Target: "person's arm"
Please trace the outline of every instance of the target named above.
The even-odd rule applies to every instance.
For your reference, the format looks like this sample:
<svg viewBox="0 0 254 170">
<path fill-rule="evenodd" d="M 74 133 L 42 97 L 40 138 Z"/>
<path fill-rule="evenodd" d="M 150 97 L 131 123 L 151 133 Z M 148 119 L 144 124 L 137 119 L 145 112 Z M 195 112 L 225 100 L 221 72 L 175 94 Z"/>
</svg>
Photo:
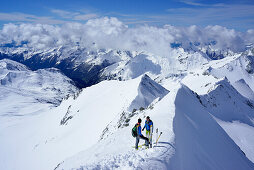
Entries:
<svg viewBox="0 0 254 170">
<path fill-rule="evenodd" d="M 142 136 L 141 130 L 141 126 L 139 126 L 138 129 L 138 135 L 141 136 Z"/>
<path fill-rule="evenodd" d="M 143 126 L 142 131 L 145 129 L 146 124 L 145 122 L 144 128 Z"/>
<path fill-rule="evenodd" d="M 150 128 L 150 132 L 153 133 L 153 122 L 151 122 Z"/>
</svg>

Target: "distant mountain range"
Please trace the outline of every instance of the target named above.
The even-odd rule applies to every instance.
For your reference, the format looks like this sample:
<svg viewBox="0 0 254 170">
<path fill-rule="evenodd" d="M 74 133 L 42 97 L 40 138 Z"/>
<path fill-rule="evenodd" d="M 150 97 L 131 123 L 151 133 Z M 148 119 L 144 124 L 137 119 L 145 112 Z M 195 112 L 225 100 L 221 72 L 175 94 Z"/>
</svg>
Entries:
<svg viewBox="0 0 254 170">
<path fill-rule="evenodd" d="M 162 74 L 165 76 L 170 73 L 178 74 L 180 72 L 184 72 L 193 68 L 199 65 L 205 64 L 211 60 L 216 60 L 224 58 L 226 56 L 232 56 L 238 54 L 228 50 L 220 51 L 212 49 L 209 45 L 206 48 L 193 45 L 189 49 L 184 49 L 181 47 L 174 47 L 171 52 L 170 57 L 164 57 L 145 52 L 129 51 L 125 51 L 110 49 L 105 49 L 91 50 L 77 46 L 61 46 L 61 47 L 43 50 L 38 50 L 19 46 L 15 46 L 8 44 L 0 46 L 0 59 L 10 59 L 22 63 L 32 70 L 35 70 L 54 67 L 60 70 L 67 76 L 72 79 L 79 88 L 88 87 L 103 80 L 112 79 L 124 80 L 137 77 L 147 72 L 151 72 L 155 77 Z M 245 53 L 252 50 L 248 49 Z"/>
</svg>

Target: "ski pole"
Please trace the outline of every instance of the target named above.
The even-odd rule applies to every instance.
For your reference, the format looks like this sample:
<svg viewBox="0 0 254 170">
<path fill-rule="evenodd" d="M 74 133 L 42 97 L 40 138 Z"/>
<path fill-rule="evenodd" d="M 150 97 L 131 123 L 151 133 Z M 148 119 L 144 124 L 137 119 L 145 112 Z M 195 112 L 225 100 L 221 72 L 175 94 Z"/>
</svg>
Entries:
<svg viewBox="0 0 254 170">
<path fill-rule="evenodd" d="M 160 134 L 156 141 L 156 147 L 158 142 L 158 141 L 162 133 L 161 131 Z"/>
<path fill-rule="evenodd" d="M 156 128 L 156 140 L 158 137 L 158 128 Z"/>
</svg>

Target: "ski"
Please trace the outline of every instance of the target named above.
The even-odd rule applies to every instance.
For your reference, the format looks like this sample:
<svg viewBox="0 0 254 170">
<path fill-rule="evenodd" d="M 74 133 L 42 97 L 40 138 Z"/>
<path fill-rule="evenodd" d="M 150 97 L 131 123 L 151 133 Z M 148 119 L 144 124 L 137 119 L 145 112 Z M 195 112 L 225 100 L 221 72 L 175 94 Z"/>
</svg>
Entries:
<svg viewBox="0 0 254 170">
<path fill-rule="evenodd" d="M 144 148 L 146 149 L 150 148 L 145 145 L 146 144 L 141 144 L 143 145 L 138 145 L 138 148 L 143 148 L 143 146 L 147 147 L 148 148 Z M 137 147 L 133 146 L 131 147 L 135 148 Z"/>
<path fill-rule="evenodd" d="M 140 145 L 137 146 L 140 147 L 145 146 L 145 144 L 144 144 Z M 135 149 L 135 146 L 131 146 L 134 147 Z"/>
</svg>

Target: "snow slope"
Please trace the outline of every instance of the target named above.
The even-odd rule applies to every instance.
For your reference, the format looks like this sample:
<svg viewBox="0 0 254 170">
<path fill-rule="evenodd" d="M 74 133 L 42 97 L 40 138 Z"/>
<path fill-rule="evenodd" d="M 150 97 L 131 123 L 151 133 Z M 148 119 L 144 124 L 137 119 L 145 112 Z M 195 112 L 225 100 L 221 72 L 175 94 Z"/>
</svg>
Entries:
<svg viewBox="0 0 254 170">
<path fill-rule="evenodd" d="M 250 71 L 254 69 L 253 59 L 254 61 L 254 54 L 253 56 L 245 55 L 247 54 L 243 54 L 235 58 L 233 56 L 232 58 L 234 59 L 230 62 L 224 63 L 226 62 L 221 62 L 221 64 L 213 67 L 213 65 L 209 71 L 211 74 L 219 78 L 226 76 L 233 86 L 234 84 L 235 86 L 235 88 L 239 89 L 239 92 L 246 95 L 246 92 L 245 92 L 237 86 L 237 82 L 240 80 L 242 80 L 242 82 L 240 83 L 246 83 L 245 87 L 246 86 L 250 86 L 248 87 L 252 89 L 253 92 L 254 88 L 254 76 L 252 71 Z"/>
<path fill-rule="evenodd" d="M 106 138 L 98 142 L 94 145 L 88 149 L 81 152 L 67 159 L 60 163 L 57 169 L 79 169 L 77 168 L 86 169 L 148 169 L 146 168 L 155 169 L 159 169 L 166 168 L 170 158 L 174 153 L 175 149 L 173 145 L 174 136 L 173 129 L 174 107 L 170 107 L 174 104 L 175 93 L 170 93 L 162 99 L 155 105 L 153 109 L 144 110 L 139 112 L 133 116 L 129 123 L 130 125 L 126 127 L 122 127 L 110 135 Z M 156 124 L 155 123 L 155 128 L 159 128 L 164 133 L 161 137 L 161 142 L 157 147 L 148 150 L 136 151 L 133 147 L 135 143 L 135 139 L 131 135 L 131 129 L 135 124 L 138 118 L 141 117 L 144 121 L 145 115 L 150 115 L 153 119 L 154 122 L 161 122 Z M 143 141 L 140 142 L 142 145 Z"/>
<path fill-rule="evenodd" d="M 156 123 L 155 127 L 164 132 L 158 145 L 151 149 L 147 150 L 137 151 L 132 148 L 135 142 L 133 137 L 131 141 L 129 134 L 131 130 L 132 126 L 125 127 L 120 129 L 116 132 L 87 149 L 65 160 L 58 165 L 57 169 L 132 169 L 219 169 L 254 169 L 254 164 L 246 158 L 244 154 L 234 142 L 206 110 L 201 104 L 195 94 L 185 86 L 181 87 L 178 86 L 170 89 L 171 92 L 155 105 L 153 109 L 149 109 L 139 113 L 133 117 L 129 124 L 134 125 L 139 116 L 143 118 L 147 115 L 150 115 Z"/>
<path fill-rule="evenodd" d="M 254 164 L 246 158 L 244 154 L 213 118 L 204 108 L 196 97 L 194 93 L 190 91 L 187 87 L 183 86 L 178 92 L 176 96 L 175 103 L 176 107 L 174 121 L 175 144 L 176 150 L 175 154 L 171 160 L 170 169 L 238 169 L 254 169 Z"/>
<path fill-rule="evenodd" d="M 254 101 L 254 93 L 250 87 L 245 81 L 244 79 L 241 79 L 237 81 L 232 84 L 235 89 L 242 95 L 247 98 L 253 101 Z"/>
<path fill-rule="evenodd" d="M 252 75 L 247 73 L 245 69 L 240 65 L 231 63 L 236 63 L 240 60 L 239 56 L 231 58 L 226 58 L 219 61 L 214 61 L 210 63 L 194 73 L 190 74 L 181 81 L 190 88 L 197 93 L 198 98 L 201 103 L 211 115 L 213 115 L 216 120 L 227 133 L 241 149 L 245 153 L 248 158 L 253 161 L 252 151 L 254 147 L 252 140 L 252 137 L 254 133 L 253 128 L 253 116 L 254 110 L 252 97 L 253 91 L 247 83 L 242 79 L 245 78 L 248 82 L 252 82 Z M 234 66 L 234 69 L 229 69 L 232 71 L 228 71 L 228 66 Z M 237 70 L 234 74 L 231 72 L 235 72 L 232 70 Z"/>
<path fill-rule="evenodd" d="M 150 79 L 151 78 L 146 75 L 144 75 L 138 88 L 138 94 L 131 104 L 128 108 L 129 111 L 133 111 L 133 109 L 138 109 L 141 107 L 146 108 L 157 98 L 161 99 L 162 98 L 168 93 L 168 90 L 167 90 L 163 87 Z"/>
<path fill-rule="evenodd" d="M 241 149 L 246 155 L 246 157 L 250 159 L 253 163 L 254 161 L 254 154 L 253 156 L 254 150 L 253 144 L 254 140 L 253 133 L 254 129 L 253 127 L 246 124 L 235 121 L 236 122 L 226 122 L 218 120 L 217 121 L 221 126 L 228 134 Z"/>
<path fill-rule="evenodd" d="M 63 75 L 59 70 L 55 69 L 43 69 L 35 71 L 31 71 L 25 66 L 21 64 L 7 59 L 3 59 L 5 60 L 0 60 L 0 98 L 1 108 L 0 115 L 20 115 L 29 114 L 35 112 L 39 112 L 43 108 L 47 109 L 48 107 L 53 106 L 59 105 L 63 98 L 64 98 L 68 95 L 71 95 L 78 91 L 78 90 L 73 84 L 72 80 Z M 12 102 L 15 101 L 15 103 Z"/>
<path fill-rule="evenodd" d="M 146 102 L 137 102 L 135 106 L 147 108 L 148 101 L 153 102 L 152 98 L 163 98 L 162 94 L 166 95 L 168 91 L 156 83 L 147 76 L 146 76 L 124 82 L 114 81 L 105 81 L 85 89 L 76 97 L 63 101 L 60 106 L 56 108 L 38 115 L 24 117 L 22 120 L 18 120 L 9 127 L 8 128 L 0 127 L 0 134 L 1 140 L 0 144 L 1 150 L 0 159 L 2 163 L 0 168 L 13 169 L 52 169 L 60 162 L 68 157 L 69 157 L 96 144 L 101 138 L 102 133 L 106 126 L 117 116 L 124 111 L 126 111 L 138 94 L 138 90 L 144 86 L 149 88 L 150 84 L 155 85 L 158 89 L 154 88 L 142 95 Z M 160 93 L 153 93 L 153 91 L 158 92 Z M 20 135 L 15 135 L 17 133 Z"/>
<path fill-rule="evenodd" d="M 229 83 L 227 79 L 223 79 L 214 84 L 214 86 L 207 94 L 202 96 L 201 99 L 202 104 L 204 105 L 209 113 L 218 118 L 221 120 L 233 122 L 231 121 L 239 121 L 243 123 L 247 124 L 251 126 L 254 126 L 254 121 L 253 123 L 254 117 L 254 105 L 251 101 L 244 97 L 233 88 Z"/>
</svg>

